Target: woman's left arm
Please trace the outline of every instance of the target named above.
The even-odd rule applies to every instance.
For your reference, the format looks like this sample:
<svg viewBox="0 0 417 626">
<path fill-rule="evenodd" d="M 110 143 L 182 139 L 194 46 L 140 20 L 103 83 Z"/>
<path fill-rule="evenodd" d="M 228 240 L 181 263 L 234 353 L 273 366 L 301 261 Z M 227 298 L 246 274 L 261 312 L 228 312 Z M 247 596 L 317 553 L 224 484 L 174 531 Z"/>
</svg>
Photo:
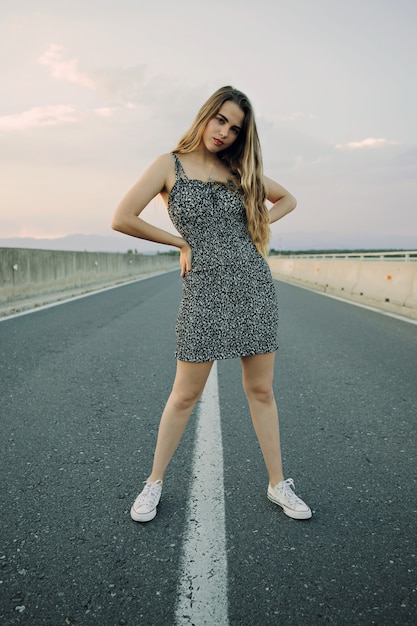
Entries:
<svg viewBox="0 0 417 626">
<path fill-rule="evenodd" d="M 269 210 L 270 224 L 282 218 L 289 213 L 294 210 L 297 204 L 296 200 L 286 189 L 276 182 L 264 176 L 264 182 L 266 189 L 266 197 L 272 204 Z"/>
</svg>

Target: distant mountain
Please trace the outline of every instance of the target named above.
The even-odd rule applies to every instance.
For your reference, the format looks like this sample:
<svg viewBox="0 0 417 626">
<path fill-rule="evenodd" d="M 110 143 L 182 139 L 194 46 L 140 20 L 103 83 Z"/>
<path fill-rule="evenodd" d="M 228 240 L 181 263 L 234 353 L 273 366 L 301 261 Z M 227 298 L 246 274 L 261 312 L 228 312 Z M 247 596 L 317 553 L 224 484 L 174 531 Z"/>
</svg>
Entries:
<svg viewBox="0 0 417 626">
<path fill-rule="evenodd" d="M 114 252 L 125 253 L 129 250 L 136 250 L 142 253 L 154 253 L 158 251 L 166 251 L 169 247 L 137 239 L 120 234 L 116 233 L 107 236 L 103 235 L 93 235 L 75 234 L 53 239 L 23 237 L 5 238 L 0 238 L 0 247 L 56 250 L 81 251 L 98 252 Z"/>
<path fill-rule="evenodd" d="M 378 250 L 400 249 L 417 250 L 417 235 L 408 235 L 370 234 L 363 233 L 353 234 L 339 234 L 326 232 L 304 233 L 275 233 L 271 239 L 271 249 L 288 251 L 295 250 L 353 250 L 357 249 Z M 109 235 L 90 235 L 76 234 L 54 239 L 20 238 L 0 238 L 0 247 L 99 252 L 114 252 L 125 253 L 131 250 L 146 254 L 167 251 L 170 247 L 129 237 L 115 232 Z"/>
</svg>

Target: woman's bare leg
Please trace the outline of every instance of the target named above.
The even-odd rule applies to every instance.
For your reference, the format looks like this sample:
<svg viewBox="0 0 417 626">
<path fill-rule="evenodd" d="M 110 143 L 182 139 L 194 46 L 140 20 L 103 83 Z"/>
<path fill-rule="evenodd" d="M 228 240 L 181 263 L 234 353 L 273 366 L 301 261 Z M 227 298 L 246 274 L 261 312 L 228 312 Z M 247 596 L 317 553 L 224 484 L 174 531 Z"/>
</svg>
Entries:
<svg viewBox="0 0 417 626">
<path fill-rule="evenodd" d="M 154 457 L 152 472 L 148 479 L 149 482 L 163 480 L 166 469 L 179 444 L 195 405 L 202 393 L 212 366 L 212 362 L 193 363 L 177 361 L 177 370 L 172 390 L 164 409 L 159 426 L 157 442 Z"/>
<path fill-rule="evenodd" d="M 281 454 L 278 412 L 273 390 L 273 383 L 274 353 L 242 357 L 242 371 L 243 385 L 248 401 L 253 424 L 262 452 L 268 473 L 271 487 L 284 479 Z"/>
</svg>

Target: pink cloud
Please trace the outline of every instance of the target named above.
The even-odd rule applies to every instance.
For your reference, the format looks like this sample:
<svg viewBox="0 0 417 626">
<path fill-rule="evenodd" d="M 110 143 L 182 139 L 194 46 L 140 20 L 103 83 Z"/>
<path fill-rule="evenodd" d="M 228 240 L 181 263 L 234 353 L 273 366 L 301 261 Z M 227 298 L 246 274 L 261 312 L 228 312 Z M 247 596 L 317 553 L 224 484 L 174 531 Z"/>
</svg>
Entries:
<svg viewBox="0 0 417 626">
<path fill-rule="evenodd" d="M 31 128 L 52 126 L 64 123 L 69 123 L 78 121 L 74 107 L 67 105 L 50 105 L 52 106 L 35 107 L 23 112 L 2 116 L 0 116 L 0 131 L 6 132 L 11 131 L 19 131 Z"/>
<path fill-rule="evenodd" d="M 386 139 L 387 138 L 373 138 L 372 137 L 359 141 L 355 141 L 349 142 L 345 144 L 336 144 L 335 148 L 339 150 L 346 150 L 344 149 L 352 150 L 366 148 L 374 148 L 381 147 L 385 145 L 394 145 L 399 143 L 399 142 Z"/>
<path fill-rule="evenodd" d="M 94 110 L 94 112 L 98 115 L 102 117 L 112 117 L 117 109 L 114 107 L 102 107 Z"/>
<path fill-rule="evenodd" d="M 91 89 L 95 89 L 95 83 L 88 74 L 80 69 L 78 59 L 64 60 L 64 47 L 56 44 L 50 44 L 46 51 L 38 59 L 39 63 L 49 68 L 52 78 L 69 82 Z"/>
</svg>

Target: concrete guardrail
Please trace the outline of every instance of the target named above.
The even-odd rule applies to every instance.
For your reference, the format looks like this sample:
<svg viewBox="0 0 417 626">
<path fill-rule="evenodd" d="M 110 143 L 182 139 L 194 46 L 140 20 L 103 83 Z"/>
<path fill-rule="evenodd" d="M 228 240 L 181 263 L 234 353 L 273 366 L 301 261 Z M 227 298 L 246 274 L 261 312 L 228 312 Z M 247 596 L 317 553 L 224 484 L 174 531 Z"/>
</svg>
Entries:
<svg viewBox="0 0 417 626">
<path fill-rule="evenodd" d="M 358 302 L 417 320 L 417 251 L 370 253 L 366 254 L 287 256 L 271 256 L 268 261 L 274 278 L 310 288 L 348 300 Z"/>
<path fill-rule="evenodd" d="M 39 250 L 19 248 L 0 248 L 0 309 L 21 310 L 30 299 L 36 299 L 36 306 L 50 300 L 59 299 L 64 294 L 70 295 L 87 292 L 105 286 L 119 283 L 155 273 L 179 269 L 179 257 L 161 254 L 149 255 Z M 417 320 L 417 251 L 397 252 L 357 254 L 271 256 L 268 261 L 274 278 L 314 289 L 349 300 L 359 302 Z"/>
<path fill-rule="evenodd" d="M 83 292 L 129 280 L 145 275 L 172 270 L 179 267 L 179 257 L 161 254 L 149 255 L 41 250 L 18 248 L 0 248 L 0 305 L 3 309 L 12 304 L 17 311 L 22 307 L 18 305 L 34 298 L 38 300 L 37 305 L 54 299 L 54 295 L 64 293 L 70 295 L 74 292 Z"/>
</svg>

